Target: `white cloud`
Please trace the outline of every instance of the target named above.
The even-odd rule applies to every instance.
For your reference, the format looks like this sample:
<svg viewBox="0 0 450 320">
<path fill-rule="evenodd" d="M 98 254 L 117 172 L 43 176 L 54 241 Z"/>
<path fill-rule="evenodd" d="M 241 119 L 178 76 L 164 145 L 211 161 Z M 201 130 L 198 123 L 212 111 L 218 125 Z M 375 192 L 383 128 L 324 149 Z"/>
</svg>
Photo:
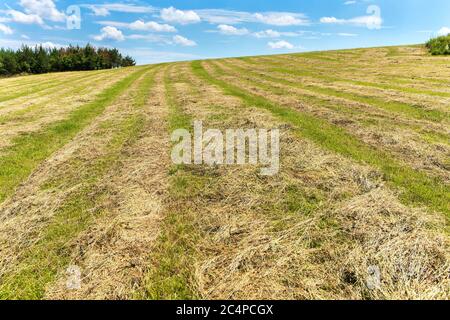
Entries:
<svg viewBox="0 0 450 320">
<path fill-rule="evenodd" d="M 10 21 L 23 24 L 33 24 L 44 25 L 44 21 L 43 20 L 40 16 L 33 14 L 26 14 L 20 11 L 14 10 L 8 10 L 4 12 L 10 16 Z"/>
<path fill-rule="evenodd" d="M 270 48 L 275 49 L 293 49 L 294 47 L 295 46 L 286 41 L 279 41 L 277 42 L 269 42 L 268 45 Z"/>
<path fill-rule="evenodd" d="M 344 5 L 352 5 L 357 3 L 357 1 L 352 0 L 344 2 Z"/>
<path fill-rule="evenodd" d="M 9 27 L 8 26 L 1 23 L 0 24 L 0 32 L 5 33 L 3 34 L 9 35 L 13 34 L 13 30 Z"/>
<path fill-rule="evenodd" d="M 139 6 L 124 4 L 116 3 L 118 4 L 110 4 L 92 5 L 90 4 L 81 6 L 90 9 L 95 16 L 108 16 L 111 12 L 134 13 L 152 13 L 157 11 L 157 9 L 151 6 Z"/>
<path fill-rule="evenodd" d="M 59 43 L 46 42 L 42 43 L 28 40 L 27 39 L 19 40 L 1 39 L 0 42 L 2 47 L 16 50 L 20 48 L 22 45 L 26 45 L 30 47 L 41 46 L 41 45 L 46 48 L 54 48 L 52 47 L 58 48 L 63 47 L 67 47 L 66 45 L 58 44 Z"/>
<path fill-rule="evenodd" d="M 322 17 L 320 20 L 321 23 L 328 24 L 334 24 L 343 23 L 346 21 L 344 20 L 340 20 L 334 17 Z"/>
<path fill-rule="evenodd" d="M 177 44 L 184 46 L 195 46 L 197 45 L 195 41 L 190 40 L 184 37 L 179 35 L 175 35 L 173 38 L 174 43 Z"/>
<path fill-rule="evenodd" d="M 260 38 L 277 38 L 281 36 L 280 32 L 269 29 L 270 30 L 259 31 L 261 32 L 255 32 L 254 35 L 255 37 Z"/>
<path fill-rule="evenodd" d="M 242 23 L 260 23 L 279 26 L 298 25 L 305 25 L 309 24 L 308 18 L 303 13 L 279 12 L 270 12 L 256 13 L 218 9 L 201 9 L 195 11 L 203 21 L 215 24 L 225 24 L 232 25 Z"/>
<path fill-rule="evenodd" d="M 125 28 L 138 31 L 142 31 L 165 32 L 176 32 L 177 29 L 167 24 L 160 24 L 156 22 L 152 21 L 146 22 L 142 20 L 137 20 L 131 23 L 112 21 L 98 21 L 97 23 L 102 25 L 111 26 L 122 28 Z"/>
<path fill-rule="evenodd" d="M 51 42 L 45 42 L 38 45 L 42 46 L 44 48 L 48 49 L 52 49 L 57 48 L 62 46 L 55 44 Z"/>
<path fill-rule="evenodd" d="M 447 27 L 443 27 L 438 31 L 438 35 L 441 36 L 446 36 L 446 35 L 450 34 L 450 28 Z"/>
<path fill-rule="evenodd" d="M 201 19 L 198 14 L 194 11 L 190 10 L 188 11 L 184 11 L 176 9 L 173 7 L 168 7 L 170 8 L 165 8 L 161 10 L 160 15 L 163 20 L 167 22 L 180 24 L 185 25 L 195 23 L 197 23 L 201 21 Z"/>
<path fill-rule="evenodd" d="M 110 40 L 121 41 L 125 40 L 125 38 L 122 32 L 116 28 L 112 26 L 107 26 L 101 29 L 101 34 L 93 37 L 96 41 Z"/>
<path fill-rule="evenodd" d="M 349 19 L 339 19 L 335 17 L 322 17 L 320 20 L 321 23 L 326 24 L 350 25 L 354 26 L 363 27 L 368 27 L 372 26 L 375 29 L 380 29 L 383 22 L 383 20 L 380 16 L 374 15 L 369 15 L 367 16 L 362 16 Z"/>
<path fill-rule="evenodd" d="M 287 13 L 277 12 L 279 13 L 267 13 L 265 14 L 257 13 L 254 15 L 257 20 L 262 23 L 270 25 L 281 26 L 285 26 L 304 25 L 309 23 L 307 19 L 301 14 Z"/>
<path fill-rule="evenodd" d="M 168 45 L 173 44 L 172 40 L 166 36 L 158 34 L 151 33 L 149 34 L 133 34 L 126 36 L 126 39 L 137 40 L 141 40 L 156 43 L 162 43 Z"/>
<path fill-rule="evenodd" d="M 201 10 L 196 10 L 196 12 L 202 20 L 214 24 L 236 24 L 244 22 L 250 22 L 253 18 L 251 13 L 245 12 L 234 11 L 219 9 L 199 9 Z"/>
<path fill-rule="evenodd" d="M 299 36 L 303 34 L 300 32 L 282 32 L 270 29 L 266 30 L 265 30 L 253 33 L 254 36 L 258 38 L 278 38 L 282 36 L 290 37 Z"/>
<path fill-rule="evenodd" d="M 160 24 L 156 22 L 153 21 L 145 22 L 141 20 L 138 20 L 134 22 L 130 24 L 129 23 L 129 28 L 133 30 L 147 31 L 164 32 L 176 32 L 177 30 L 172 26 L 165 24 Z"/>
<path fill-rule="evenodd" d="M 240 35 L 238 36 L 249 34 L 249 31 L 245 28 L 241 28 L 239 29 L 233 26 L 222 24 L 216 27 L 219 29 L 219 32 L 225 35 Z"/>
<path fill-rule="evenodd" d="M 24 8 L 26 13 L 39 16 L 43 19 L 46 19 L 55 22 L 65 22 L 66 17 L 64 13 L 57 10 L 55 3 L 51 0 L 20 0 L 20 5 Z"/>
<path fill-rule="evenodd" d="M 349 33 L 339 33 L 336 35 L 344 37 L 354 37 L 358 36 L 357 34 Z"/>
</svg>

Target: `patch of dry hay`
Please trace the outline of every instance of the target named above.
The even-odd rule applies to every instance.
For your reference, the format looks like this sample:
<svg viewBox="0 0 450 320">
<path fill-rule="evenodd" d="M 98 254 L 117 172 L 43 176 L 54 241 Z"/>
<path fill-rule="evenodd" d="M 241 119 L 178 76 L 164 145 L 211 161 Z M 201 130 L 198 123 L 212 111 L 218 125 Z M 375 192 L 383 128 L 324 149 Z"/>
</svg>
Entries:
<svg viewBox="0 0 450 320">
<path fill-rule="evenodd" d="M 82 287 L 78 290 L 67 290 L 66 285 L 67 275 L 62 271 L 57 281 L 46 293 L 46 298 L 55 299 L 133 299 L 133 293 L 140 285 L 147 266 L 148 255 L 159 232 L 158 227 L 163 207 L 163 201 L 167 187 L 168 148 L 167 125 L 167 108 L 164 98 L 164 91 L 162 78 L 163 72 L 160 71 L 156 77 L 157 86 L 152 89 L 148 105 L 141 111 L 146 113 L 146 124 L 144 130 L 138 140 L 126 149 L 122 157 L 119 170 L 112 172 L 103 181 L 109 200 L 105 209 L 109 213 L 95 221 L 90 228 L 73 241 L 73 256 L 71 264 L 79 266 L 82 271 Z"/>
<path fill-rule="evenodd" d="M 214 121 L 205 117 L 209 127 L 284 127 L 282 138 L 282 170 L 279 176 L 268 178 L 258 177 L 256 167 L 218 167 L 218 184 L 210 192 L 208 206 L 196 208 L 196 223 L 206 233 L 199 245 L 194 279 L 200 297 L 214 299 L 369 299 L 388 298 L 431 299 L 447 297 L 448 279 L 448 243 L 444 231 L 444 222 L 422 209 L 414 209 L 403 206 L 384 184 L 381 174 L 368 167 L 357 165 L 348 160 L 321 150 L 309 142 L 290 135 L 289 127 L 278 122 L 266 112 L 252 108 L 243 109 L 235 105 L 229 105 L 215 89 L 191 76 L 187 82 L 201 90 L 195 100 L 195 106 L 185 108 L 204 116 L 209 105 L 217 105 L 231 117 L 227 120 Z M 311 211 L 301 208 L 293 213 L 285 208 L 286 192 L 293 185 L 298 187 L 298 198 L 310 193 L 323 195 L 319 205 Z M 376 290 L 367 289 L 371 265 L 381 270 L 381 288 Z M 179 87 L 179 96 L 185 97 L 191 93 Z"/>
<path fill-rule="evenodd" d="M 432 144 L 419 133 L 408 128 L 408 126 L 419 126 L 428 132 L 442 133 L 448 131 L 448 125 L 426 121 L 406 119 L 395 114 L 375 108 L 369 108 L 364 104 L 350 101 L 345 99 L 313 93 L 313 95 L 349 108 L 352 112 L 340 111 L 303 102 L 298 101 L 299 94 L 305 94 L 304 90 L 270 82 L 262 79 L 256 79 L 262 83 L 283 89 L 286 95 L 279 95 L 245 82 L 248 79 L 255 81 L 255 76 L 241 75 L 223 63 L 213 62 L 227 73 L 220 77 L 253 93 L 285 106 L 303 111 L 326 120 L 345 129 L 365 143 L 375 147 L 385 149 L 415 169 L 419 169 L 440 178 L 443 182 L 449 182 L 450 178 L 447 161 L 450 155 L 450 149 L 448 145 L 442 144 Z M 375 119 L 384 125 L 368 125 L 364 122 L 374 119 Z M 361 109 L 359 113 L 353 114 L 356 108 Z"/>
<path fill-rule="evenodd" d="M 124 77 L 132 71 L 128 70 L 113 77 L 107 75 L 97 76 L 84 82 L 84 85 L 80 86 L 72 87 L 68 86 L 65 90 L 60 90 L 50 95 L 43 95 L 39 98 L 25 97 L 23 102 L 18 103 L 14 103 L 9 107 L 0 108 L 0 138 L 0 150 L 10 145 L 13 139 L 19 135 L 37 131 L 47 125 L 63 119 L 73 110 L 80 106 L 93 101 L 99 93 Z M 96 83 L 95 88 L 91 88 L 93 83 Z M 19 115 L 14 116 L 14 112 L 19 112 Z M 82 88 L 81 92 L 77 88 Z"/>
<path fill-rule="evenodd" d="M 430 215 L 420 209 L 407 207 L 399 203 L 397 199 L 390 191 L 383 188 L 378 188 L 369 192 L 353 198 L 343 203 L 336 211 L 335 216 L 349 241 L 338 255 L 339 259 L 347 262 L 334 270 L 340 271 L 344 278 L 344 286 L 359 299 L 367 298 L 374 299 L 449 299 L 450 264 L 449 239 L 443 231 L 445 227 L 445 218 L 435 215 Z M 367 289 L 367 282 L 370 277 L 369 268 L 377 268 L 380 272 L 381 281 L 379 287 L 372 290 Z"/>
<path fill-rule="evenodd" d="M 104 113 L 98 117 L 70 142 L 41 164 L 22 185 L 18 187 L 14 195 L 0 205 L 0 277 L 13 269 L 26 250 L 40 239 L 45 228 L 51 221 L 54 215 L 67 197 L 82 188 L 84 181 L 80 181 L 81 177 L 85 176 L 93 162 L 107 152 L 107 145 L 112 136 L 104 133 L 103 125 L 112 120 L 117 121 L 126 116 L 131 106 L 130 91 L 128 91 L 122 95 L 114 103 L 107 107 Z M 136 82 L 129 90 L 135 90 Z"/>
</svg>

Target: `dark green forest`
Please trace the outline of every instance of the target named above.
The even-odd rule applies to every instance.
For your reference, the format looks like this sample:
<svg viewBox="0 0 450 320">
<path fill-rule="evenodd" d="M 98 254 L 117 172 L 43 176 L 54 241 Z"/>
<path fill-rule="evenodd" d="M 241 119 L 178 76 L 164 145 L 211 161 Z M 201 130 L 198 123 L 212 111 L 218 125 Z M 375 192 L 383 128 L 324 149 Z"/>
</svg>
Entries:
<svg viewBox="0 0 450 320">
<path fill-rule="evenodd" d="M 46 48 L 42 46 L 29 47 L 24 45 L 19 50 L 4 49 L 0 49 L 0 75 L 7 76 L 19 74 L 39 74 L 51 72 L 94 70 L 107 69 L 132 66 L 136 64 L 134 59 L 129 56 L 124 56 L 116 49 L 100 48 L 96 48 L 88 44 L 84 47 L 76 46 L 70 46 L 62 48 Z"/>
</svg>

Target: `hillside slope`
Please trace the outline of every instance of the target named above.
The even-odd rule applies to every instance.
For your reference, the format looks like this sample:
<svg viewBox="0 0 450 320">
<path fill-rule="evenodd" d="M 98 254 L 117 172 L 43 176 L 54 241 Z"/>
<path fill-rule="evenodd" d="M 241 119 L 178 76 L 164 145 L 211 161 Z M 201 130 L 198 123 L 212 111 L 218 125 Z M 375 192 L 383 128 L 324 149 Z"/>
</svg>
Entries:
<svg viewBox="0 0 450 320">
<path fill-rule="evenodd" d="M 0 79 L 0 299 L 197 299 L 450 299 L 448 222 L 450 217 L 450 57 L 431 57 L 420 47 L 391 47 L 161 64 L 105 71 L 64 73 Z M 280 128 L 280 174 L 271 177 L 261 176 L 258 165 L 231 166 L 173 165 L 170 159 L 170 133 L 179 128 L 191 129 L 194 120 L 202 120 L 205 128 L 227 129 L 244 128 Z"/>
</svg>

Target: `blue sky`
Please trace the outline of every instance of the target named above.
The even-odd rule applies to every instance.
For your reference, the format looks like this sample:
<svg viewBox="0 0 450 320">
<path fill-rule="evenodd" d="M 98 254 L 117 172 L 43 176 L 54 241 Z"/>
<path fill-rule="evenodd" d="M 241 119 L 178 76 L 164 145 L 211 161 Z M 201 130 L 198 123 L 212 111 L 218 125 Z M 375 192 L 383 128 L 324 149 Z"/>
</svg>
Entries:
<svg viewBox="0 0 450 320">
<path fill-rule="evenodd" d="M 450 1 L 446 0 L 284 0 L 271 1 L 255 0 L 186 1 L 112 0 L 108 1 L 74 0 L 2 0 L 0 7 L 0 47 L 18 48 L 22 44 L 43 44 L 49 47 L 91 43 L 96 46 L 116 47 L 135 58 L 139 64 L 192 59 L 270 54 L 348 48 L 422 43 L 434 35 L 450 33 Z"/>
</svg>

